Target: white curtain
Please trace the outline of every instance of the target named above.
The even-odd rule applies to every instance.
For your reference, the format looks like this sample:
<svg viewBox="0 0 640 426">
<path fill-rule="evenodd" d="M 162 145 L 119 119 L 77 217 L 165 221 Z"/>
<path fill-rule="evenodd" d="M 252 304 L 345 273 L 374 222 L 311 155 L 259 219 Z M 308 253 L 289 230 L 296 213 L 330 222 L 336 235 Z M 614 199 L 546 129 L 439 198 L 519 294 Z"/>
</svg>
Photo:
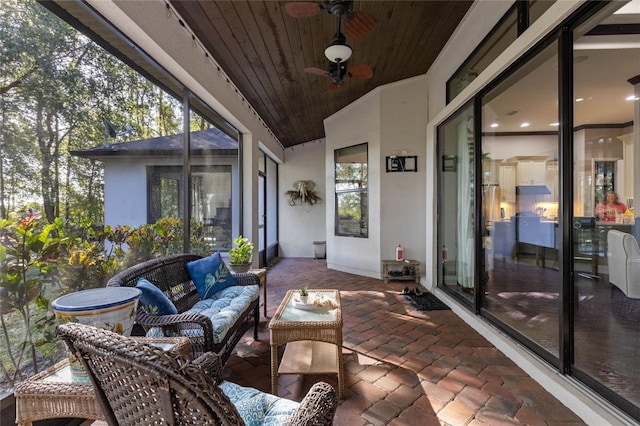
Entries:
<svg viewBox="0 0 640 426">
<path fill-rule="evenodd" d="M 459 159 L 458 164 L 457 187 L 458 191 L 457 216 L 456 266 L 458 283 L 464 288 L 474 288 L 474 249 L 473 216 L 473 194 L 472 190 L 473 168 L 473 145 L 472 118 L 458 124 L 458 151 Z"/>
</svg>

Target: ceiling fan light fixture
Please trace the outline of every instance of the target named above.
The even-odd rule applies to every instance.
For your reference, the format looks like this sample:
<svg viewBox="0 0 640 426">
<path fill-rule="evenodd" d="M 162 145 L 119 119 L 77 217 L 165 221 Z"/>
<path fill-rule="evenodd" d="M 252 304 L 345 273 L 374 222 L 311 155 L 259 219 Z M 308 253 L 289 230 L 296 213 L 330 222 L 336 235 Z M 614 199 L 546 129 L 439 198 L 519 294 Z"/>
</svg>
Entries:
<svg viewBox="0 0 640 426">
<path fill-rule="evenodd" d="M 325 55 L 328 60 L 336 63 L 340 62 L 344 62 L 348 60 L 352 55 L 352 51 L 351 47 L 345 44 L 339 43 L 333 43 L 325 49 Z"/>
</svg>

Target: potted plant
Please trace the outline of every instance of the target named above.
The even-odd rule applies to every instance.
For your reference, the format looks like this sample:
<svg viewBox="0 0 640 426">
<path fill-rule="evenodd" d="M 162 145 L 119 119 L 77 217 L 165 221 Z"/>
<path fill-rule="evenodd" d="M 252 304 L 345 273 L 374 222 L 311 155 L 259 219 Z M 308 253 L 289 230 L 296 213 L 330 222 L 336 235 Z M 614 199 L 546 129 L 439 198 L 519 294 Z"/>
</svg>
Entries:
<svg viewBox="0 0 640 426">
<path fill-rule="evenodd" d="M 241 273 L 248 272 L 251 267 L 253 250 L 254 246 L 248 239 L 240 235 L 233 242 L 234 247 L 229 252 L 230 259 L 229 262 L 229 269 L 236 273 Z"/>
<path fill-rule="evenodd" d="M 305 285 L 301 287 L 299 291 L 300 298 L 300 302 L 304 304 L 307 304 L 308 298 L 308 287 Z"/>
</svg>

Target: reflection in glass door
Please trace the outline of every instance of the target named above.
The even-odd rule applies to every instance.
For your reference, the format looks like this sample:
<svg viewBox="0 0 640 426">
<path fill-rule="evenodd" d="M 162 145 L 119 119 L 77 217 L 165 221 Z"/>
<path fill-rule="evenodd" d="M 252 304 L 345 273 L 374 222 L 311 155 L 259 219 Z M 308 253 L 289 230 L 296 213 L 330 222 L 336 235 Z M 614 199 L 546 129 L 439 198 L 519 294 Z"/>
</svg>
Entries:
<svg viewBox="0 0 640 426">
<path fill-rule="evenodd" d="M 439 224 L 438 241 L 441 263 L 438 279 L 439 284 L 472 303 L 475 292 L 475 280 L 474 195 L 474 166 L 473 109 L 470 105 L 438 128 L 438 139 L 440 164 L 439 207 Z"/>
<path fill-rule="evenodd" d="M 560 299 L 562 282 L 559 270 L 558 163 L 557 44 L 553 43 L 482 98 L 482 137 L 481 141 L 483 182 L 482 212 L 484 267 L 482 281 L 484 285 L 482 303 L 483 313 L 513 334 L 519 335 L 525 344 L 551 362 L 557 362 L 559 351 L 559 337 Z"/>
<path fill-rule="evenodd" d="M 573 153 L 576 169 L 580 171 L 574 180 L 574 273 L 573 291 L 574 353 L 572 371 L 575 376 L 609 397 L 637 418 L 640 414 L 640 291 L 633 287 L 640 287 L 640 274 L 633 275 L 634 269 L 627 266 L 628 255 L 636 249 L 639 235 L 636 216 L 633 210 L 635 196 L 640 190 L 640 167 L 636 164 L 640 127 L 640 65 L 640 51 L 637 34 L 625 35 L 616 32 L 617 25 L 640 25 L 640 14 L 634 9 L 612 13 L 623 4 L 609 4 L 609 11 L 583 24 L 574 31 L 574 138 Z"/>
</svg>

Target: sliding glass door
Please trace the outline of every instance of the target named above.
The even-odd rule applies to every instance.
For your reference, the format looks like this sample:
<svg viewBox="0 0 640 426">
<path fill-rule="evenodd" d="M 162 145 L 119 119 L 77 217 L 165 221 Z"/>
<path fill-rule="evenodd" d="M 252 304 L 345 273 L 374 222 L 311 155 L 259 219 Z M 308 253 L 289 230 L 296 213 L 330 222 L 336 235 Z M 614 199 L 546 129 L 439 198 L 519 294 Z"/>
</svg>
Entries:
<svg viewBox="0 0 640 426">
<path fill-rule="evenodd" d="M 475 285 L 474 190 L 474 164 L 475 154 L 473 124 L 474 115 L 472 105 L 468 105 L 438 129 L 438 149 L 440 162 L 439 207 L 439 217 L 438 248 L 440 260 L 439 282 L 468 303 L 472 302 L 475 291 Z"/>
<path fill-rule="evenodd" d="M 640 25 L 638 10 L 624 8 L 614 13 L 610 10 L 587 21 L 574 31 L 573 67 L 574 95 L 574 194 L 573 198 L 574 268 L 574 350 L 573 370 L 576 375 L 604 393 L 616 394 L 622 400 L 618 403 L 631 412 L 640 412 L 640 367 L 637 361 L 640 357 L 640 268 L 637 273 L 632 263 L 638 237 L 634 206 L 640 186 L 640 170 L 637 153 L 640 149 L 640 34 L 620 34 L 620 28 Z"/>
</svg>

